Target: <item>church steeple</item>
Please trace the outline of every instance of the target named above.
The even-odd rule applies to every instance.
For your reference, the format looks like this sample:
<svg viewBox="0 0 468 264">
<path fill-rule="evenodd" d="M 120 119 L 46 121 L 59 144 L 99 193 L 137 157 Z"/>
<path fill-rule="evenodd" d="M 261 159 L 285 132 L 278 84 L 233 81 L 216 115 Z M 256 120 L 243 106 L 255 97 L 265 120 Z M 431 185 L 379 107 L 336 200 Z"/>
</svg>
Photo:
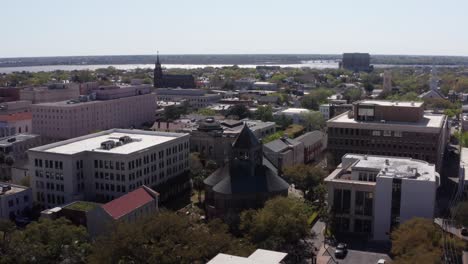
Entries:
<svg viewBox="0 0 468 264">
<path fill-rule="evenodd" d="M 159 51 L 157 51 L 157 58 L 155 63 L 153 85 L 155 88 L 159 88 L 160 85 L 159 84 L 161 83 L 163 75 L 162 69 L 159 58 Z"/>
<path fill-rule="evenodd" d="M 257 165 L 262 165 L 263 153 L 262 144 L 253 133 L 247 125 L 246 122 L 239 135 L 235 141 L 232 145 L 232 159 L 234 158 L 240 160 L 246 161 L 251 163 L 252 169 Z"/>
</svg>

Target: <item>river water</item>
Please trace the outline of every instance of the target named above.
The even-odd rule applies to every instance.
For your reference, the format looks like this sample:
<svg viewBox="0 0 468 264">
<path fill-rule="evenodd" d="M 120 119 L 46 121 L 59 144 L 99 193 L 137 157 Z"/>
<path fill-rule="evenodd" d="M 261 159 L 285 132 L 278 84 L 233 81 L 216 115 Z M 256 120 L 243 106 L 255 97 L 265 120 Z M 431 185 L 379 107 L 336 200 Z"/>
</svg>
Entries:
<svg viewBox="0 0 468 264">
<path fill-rule="evenodd" d="M 113 67 L 124 70 L 130 70 L 138 68 L 154 68 L 154 64 L 115 64 L 117 65 L 108 64 L 106 65 L 54 65 L 32 66 L 8 67 L 0 67 L 0 73 L 8 73 L 25 71 L 34 72 L 42 72 L 40 71 L 48 72 L 58 70 L 63 70 L 67 71 L 76 70 L 95 70 L 101 68 Z M 266 65 L 250 64 L 237 65 L 238 67 L 245 68 L 254 68 L 258 66 L 274 66 L 298 68 L 307 67 L 305 68 L 320 69 L 338 69 L 338 62 L 334 61 L 320 60 L 322 61 L 304 61 L 299 64 L 270 64 Z M 228 67 L 233 65 L 221 64 L 164 64 L 163 67 L 169 69 L 177 68 L 192 69 L 210 67 Z M 423 65 L 398 65 L 378 64 L 373 66 L 377 68 L 404 67 L 419 67 Z M 436 67 L 455 67 L 455 65 L 439 65 Z"/>
</svg>

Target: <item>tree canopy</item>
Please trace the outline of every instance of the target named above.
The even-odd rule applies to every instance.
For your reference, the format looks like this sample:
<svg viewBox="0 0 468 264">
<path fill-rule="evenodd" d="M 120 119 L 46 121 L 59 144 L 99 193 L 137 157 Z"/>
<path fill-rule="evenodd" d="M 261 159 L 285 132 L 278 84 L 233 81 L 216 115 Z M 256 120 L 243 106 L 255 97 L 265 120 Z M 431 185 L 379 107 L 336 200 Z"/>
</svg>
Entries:
<svg viewBox="0 0 468 264">
<path fill-rule="evenodd" d="M 294 198 L 278 197 L 266 202 L 264 208 L 257 210 L 252 210 L 244 211 L 241 216 L 240 228 L 248 239 L 258 247 L 273 250 L 284 250 L 286 247 L 295 245 L 309 234 L 309 228 L 307 222 L 311 209 L 301 201 Z"/>
<path fill-rule="evenodd" d="M 60 263 L 64 262 L 69 263 L 86 263 L 86 259 L 91 249 L 90 239 L 85 228 L 81 226 L 79 227 L 72 224 L 64 218 L 60 218 L 56 220 L 42 219 L 37 222 L 30 223 L 24 230 L 17 230 L 11 231 L 11 226 L 6 238 L 2 243 L 2 253 L 0 256 L 0 263 Z M 4 228 L 0 228 L 0 233 L 4 232 Z M 8 225 L 4 224 L 2 226 L 8 229 Z"/>
<path fill-rule="evenodd" d="M 228 110 L 227 116 L 235 116 L 239 118 L 240 119 L 247 118 L 251 116 L 251 112 L 249 110 L 245 105 L 241 104 L 236 104 Z"/>
<path fill-rule="evenodd" d="M 258 106 L 257 110 L 255 112 L 255 118 L 264 121 L 272 121 L 273 119 L 273 111 L 271 105 L 268 105 L 264 106 Z"/>
<path fill-rule="evenodd" d="M 392 247 L 391 251 L 395 258 L 395 264 L 404 263 L 440 263 L 443 252 L 443 232 L 431 219 L 419 218 L 413 218 L 400 225 L 400 226 L 391 233 Z M 464 244 L 460 240 L 448 238 L 448 243 L 452 243 L 456 251 L 460 254 Z"/>
<path fill-rule="evenodd" d="M 220 252 L 242 256 L 247 256 L 253 252 L 254 248 L 249 242 L 242 239 L 235 238 L 229 234 L 227 226 L 218 219 L 207 224 L 196 222 L 187 216 L 169 212 L 162 212 L 154 216 L 132 225 L 122 223 L 118 225 L 113 233 L 98 240 L 89 259 L 91 263 L 164 263 L 168 264 L 201 263 L 205 263 Z"/>
<path fill-rule="evenodd" d="M 283 171 L 285 180 L 292 184 L 293 183 L 297 189 L 302 190 L 305 194 L 304 198 L 310 200 L 314 200 L 314 190 L 320 183 L 327 174 L 322 168 L 315 166 L 303 164 L 299 164 L 291 166 L 285 167 Z"/>
</svg>

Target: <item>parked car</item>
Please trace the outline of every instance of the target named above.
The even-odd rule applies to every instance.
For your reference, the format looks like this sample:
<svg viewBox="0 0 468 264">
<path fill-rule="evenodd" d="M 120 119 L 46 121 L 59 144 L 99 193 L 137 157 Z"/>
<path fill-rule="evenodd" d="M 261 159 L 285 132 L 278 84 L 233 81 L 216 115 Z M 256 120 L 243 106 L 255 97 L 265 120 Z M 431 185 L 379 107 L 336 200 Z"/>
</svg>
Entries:
<svg viewBox="0 0 468 264">
<path fill-rule="evenodd" d="M 377 262 L 377 264 L 384 264 L 387 262 L 383 259 L 379 259 Z"/>
<path fill-rule="evenodd" d="M 335 253 L 335 257 L 340 258 L 344 258 L 346 256 L 347 252 L 347 245 L 344 243 L 340 243 L 336 246 Z"/>
<path fill-rule="evenodd" d="M 461 229 L 461 235 L 464 236 L 468 236 L 468 229 L 464 227 L 462 228 Z"/>
</svg>

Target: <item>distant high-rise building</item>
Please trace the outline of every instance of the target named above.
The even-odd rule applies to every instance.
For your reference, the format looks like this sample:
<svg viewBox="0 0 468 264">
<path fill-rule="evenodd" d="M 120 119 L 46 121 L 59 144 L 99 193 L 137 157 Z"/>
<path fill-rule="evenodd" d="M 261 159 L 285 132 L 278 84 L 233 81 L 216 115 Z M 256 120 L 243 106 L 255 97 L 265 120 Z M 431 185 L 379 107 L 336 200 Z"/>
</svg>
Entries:
<svg viewBox="0 0 468 264">
<path fill-rule="evenodd" d="M 361 71 L 365 71 L 367 72 L 372 71 L 373 67 L 370 64 L 370 54 L 368 53 L 344 53 L 343 56 L 341 67 L 345 69 L 357 72 Z"/>
<path fill-rule="evenodd" d="M 163 74 L 162 67 L 159 59 L 159 55 L 158 53 L 154 71 L 154 80 L 153 84 L 155 88 L 196 88 L 194 77 L 191 75 L 173 75 Z"/>
<path fill-rule="evenodd" d="M 385 70 L 383 76 L 383 92 L 391 92 L 392 90 L 392 75 L 391 71 L 387 70 Z"/>
</svg>

